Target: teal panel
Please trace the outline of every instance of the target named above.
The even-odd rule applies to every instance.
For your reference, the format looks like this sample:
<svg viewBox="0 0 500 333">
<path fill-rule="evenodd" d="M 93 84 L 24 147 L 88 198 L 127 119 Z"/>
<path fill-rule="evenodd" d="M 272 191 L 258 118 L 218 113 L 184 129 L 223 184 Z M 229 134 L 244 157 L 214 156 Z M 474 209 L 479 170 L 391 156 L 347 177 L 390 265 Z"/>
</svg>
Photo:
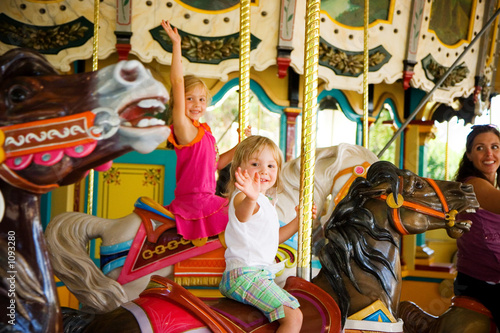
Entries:
<svg viewBox="0 0 500 333">
<path fill-rule="evenodd" d="M 270 111 L 281 115 L 280 122 L 280 139 L 279 146 L 282 151 L 286 151 L 286 117 L 284 111 L 285 107 L 275 104 L 270 98 L 262 87 L 254 80 L 250 80 L 250 89 L 256 96 L 263 107 Z M 234 78 L 226 83 L 212 98 L 212 105 L 216 104 L 234 87 L 239 85 L 239 78 Z"/>
<path fill-rule="evenodd" d="M 48 192 L 48 193 L 41 195 L 40 201 L 40 205 L 41 223 L 44 231 L 50 221 L 51 217 L 51 192 Z"/>
</svg>

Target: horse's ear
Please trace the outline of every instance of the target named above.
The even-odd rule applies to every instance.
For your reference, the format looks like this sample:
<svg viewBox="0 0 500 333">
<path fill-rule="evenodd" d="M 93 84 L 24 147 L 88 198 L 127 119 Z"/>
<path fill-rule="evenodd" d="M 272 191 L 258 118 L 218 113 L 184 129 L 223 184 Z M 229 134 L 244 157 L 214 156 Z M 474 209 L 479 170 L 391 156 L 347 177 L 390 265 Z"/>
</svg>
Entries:
<svg viewBox="0 0 500 333">
<path fill-rule="evenodd" d="M 387 188 L 379 187 L 374 187 L 376 188 L 372 188 L 360 189 L 359 192 L 360 194 L 365 197 L 377 197 L 379 196 L 387 193 Z"/>
<path fill-rule="evenodd" d="M 34 76 L 53 75 L 57 75 L 58 73 L 43 55 L 31 50 L 22 48 L 17 48 L 8 51 L 0 57 L 0 77 L 4 78 L 11 78 L 21 76 Z"/>
</svg>

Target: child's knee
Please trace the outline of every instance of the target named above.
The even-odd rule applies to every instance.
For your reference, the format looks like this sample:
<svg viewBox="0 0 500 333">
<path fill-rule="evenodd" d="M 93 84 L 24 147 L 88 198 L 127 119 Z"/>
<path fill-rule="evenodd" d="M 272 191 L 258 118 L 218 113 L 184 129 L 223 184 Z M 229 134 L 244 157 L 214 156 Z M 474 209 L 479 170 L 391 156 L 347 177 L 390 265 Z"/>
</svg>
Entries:
<svg viewBox="0 0 500 333">
<path fill-rule="evenodd" d="M 301 310 L 299 309 L 301 308 L 296 308 L 298 309 L 294 309 L 294 313 L 296 317 L 296 321 L 297 325 L 301 325 L 303 321 L 303 314 Z"/>
<path fill-rule="evenodd" d="M 289 322 L 299 326 L 301 325 L 303 320 L 303 316 L 302 311 L 298 308 L 294 309 L 284 306 L 285 312 L 285 319 Z"/>
</svg>

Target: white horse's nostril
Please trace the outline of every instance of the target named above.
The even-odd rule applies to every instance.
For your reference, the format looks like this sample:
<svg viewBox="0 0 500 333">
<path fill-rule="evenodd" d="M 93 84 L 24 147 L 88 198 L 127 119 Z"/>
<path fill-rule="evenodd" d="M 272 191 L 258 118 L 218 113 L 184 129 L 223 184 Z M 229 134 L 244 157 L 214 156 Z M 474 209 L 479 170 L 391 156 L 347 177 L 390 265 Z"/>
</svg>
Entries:
<svg viewBox="0 0 500 333">
<path fill-rule="evenodd" d="M 144 67 L 139 61 L 135 60 L 131 60 L 129 61 L 123 61 L 117 64 L 115 72 L 115 79 L 119 82 L 124 85 L 128 85 L 140 83 L 147 73 Z"/>
</svg>

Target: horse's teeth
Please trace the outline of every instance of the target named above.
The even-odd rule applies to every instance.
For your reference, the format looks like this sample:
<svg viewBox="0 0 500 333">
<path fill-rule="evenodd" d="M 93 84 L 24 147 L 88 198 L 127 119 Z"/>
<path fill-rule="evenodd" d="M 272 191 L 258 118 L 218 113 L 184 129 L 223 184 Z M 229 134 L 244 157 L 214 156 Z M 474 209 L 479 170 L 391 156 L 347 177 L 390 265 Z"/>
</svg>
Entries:
<svg viewBox="0 0 500 333">
<path fill-rule="evenodd" d="M 159 101 L 155 99 L 147 99 L 145 100 L 141 100 L 138 104 L 139 107 L 144 108 L 154 108 L 152 107 L 158 108 L 162 108 L 162 111 L 165 107 L 164 104 L 163 104 Z"/>
<path fill-rule="evenodd" d="M 164 121 L 156 118 L 143 118 L 145 119 L 141 119 L 137 125 L 137 127 L 146 127 L 158 125 L 164 125 L 165 123 Z"/>
<path fill-rule="evenodd" d="M 476 213 L 476 210 L 472 208 L 470 208 L 465 210 L 467 211 L 465 212 L 470 213 Z"/>
<path fill-rule="evenodd" d="M 152 118 L 150 119 L 150 123 L 153 127 L 153 125 L 165 125 L 165 121 L 162 120 L 157 118 Z"/>
<path fill-rule="evenodd" d="M 137 127 L 148 127 L 149 125 L 149 120 L 147 119 L 141 119 L 137 125 Z"/>
</svg>

